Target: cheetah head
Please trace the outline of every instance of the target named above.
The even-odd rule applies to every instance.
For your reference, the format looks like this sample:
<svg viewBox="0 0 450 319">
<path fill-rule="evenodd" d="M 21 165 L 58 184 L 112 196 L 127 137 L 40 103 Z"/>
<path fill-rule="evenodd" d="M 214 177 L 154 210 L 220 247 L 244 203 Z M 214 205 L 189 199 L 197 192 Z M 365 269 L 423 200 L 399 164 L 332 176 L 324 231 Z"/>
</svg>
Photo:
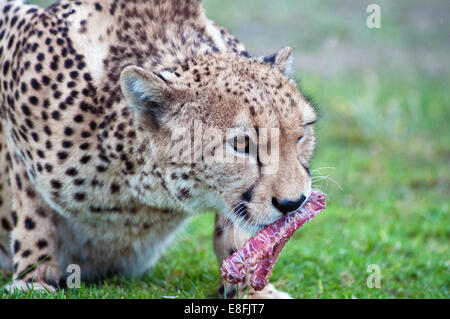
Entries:
<svg viewBox="0 0 450 319">
<path fill-rule="evenodd" d="M 228 53 L 210 54 L 188 60 L 183 64 L 158 72 L 133 66 L 126 67 L 121 74 L 121 88 L 138 126 L 139 137 L 149 144 L 146 157 L 157 165 L 166 188 L 178 205 L 190 213 L 213 208 L 223 213 L 233 222 L 253 234 L 287 213 L 298 209 L 311 193 L 311 181 L 309 165 L 315 142 L 313 125 L 317 118 L 314 110 L 289 77 L 292 60 L 292 48 L 285 48 L 275 54 L 257 59 Z"/>
</svg>

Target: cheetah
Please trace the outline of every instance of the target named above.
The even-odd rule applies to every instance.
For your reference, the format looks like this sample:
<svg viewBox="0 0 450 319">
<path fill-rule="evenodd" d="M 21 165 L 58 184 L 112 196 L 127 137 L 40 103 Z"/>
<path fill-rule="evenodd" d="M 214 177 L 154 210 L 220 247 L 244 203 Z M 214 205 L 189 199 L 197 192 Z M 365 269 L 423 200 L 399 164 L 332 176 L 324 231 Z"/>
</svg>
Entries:
<svg viewBox="0 0 450 319">
<path fill-rule="evenodd" d="M 207 211 L 216 213 L 213 237 L 214 249 L 219 265 L 259 230 L 299 207 L 311 193 L 310 161 L 315 143 L 314 126 L 317 116 L 314 108 L 291 79 L 293 51 L 289 46 L 265 57 L 252 57 L 232 34 L 206 17 L 200 0 L 64 0 L 44 9 L 21 0 L 13 1 L 0 0 L 0 267 L 12 273 L 12 282 L 6 287 L 7 291 L 36 289 L 52 292 L 60 288 L 68 264 L 80 265 L 82 280 L 93 280 L 113 275 L 138 276 L 146 273 L 190 217 Z M 184 127 L 184 140 L 195 141 L 195 132 L 202 126 L 220 137 L 206 140 L 209 150 L 189 161 L 175 156 L 174 132 Z M 263 291 L 253 291 L 247 280 L 236 287 L 219 284 L 218 293 L 229 299 L 247 292 L 249 298 L 290 298 L 289 294 L 276 290 L 270 283 Z M 204 154 L 214 154 L 220 148 L 237 160 L 228 162 L 209 161 Z M 263 145 L 277 145 L 276 161 L 267 161 L 268 155 L 261 151 Z M 231 130 L 237 135 L 229 137 L 219 133 Z M 195 153 L 195 147 L 185 154 Z"/>
</svg>

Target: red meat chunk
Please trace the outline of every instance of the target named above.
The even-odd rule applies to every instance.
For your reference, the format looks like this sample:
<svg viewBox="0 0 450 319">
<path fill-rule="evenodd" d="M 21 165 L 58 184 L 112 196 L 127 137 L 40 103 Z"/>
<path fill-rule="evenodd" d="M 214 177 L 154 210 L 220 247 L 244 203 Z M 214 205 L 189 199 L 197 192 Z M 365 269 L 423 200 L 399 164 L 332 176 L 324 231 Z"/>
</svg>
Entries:
<svg viewBox="0 0 450 319">
<path fill-rule="evenodd" d="M 262 290 L 266 285 L 281 251 L 286 243 L 292 236 L 296 230 L 300 228 L 305 222 L 310 220 L 326 206 L 325 199 L 325 195 L 319 192 L 313 191 L 308 199 L 301 208 L 287 215 L 260 231 L 257 235 L 253 237 L 223 263 L 221 267 L 221 274 L 223 279 L 227 282 L 233 285 L 237 284 L 243 281 L 245 276 L 249 271 L 253 271 L 250 281 L 252 287 L 256 290 Z"/>
</svg>

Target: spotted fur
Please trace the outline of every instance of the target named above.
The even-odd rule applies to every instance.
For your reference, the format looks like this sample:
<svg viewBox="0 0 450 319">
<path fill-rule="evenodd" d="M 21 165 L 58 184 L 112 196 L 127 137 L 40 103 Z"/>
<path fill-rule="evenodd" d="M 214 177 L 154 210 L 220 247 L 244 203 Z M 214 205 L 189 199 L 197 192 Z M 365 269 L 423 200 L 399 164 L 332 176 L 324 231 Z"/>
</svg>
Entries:
<svg viewBox="0 0 450 319">
<path fill-rule="evenodd" d="M 267 57 L 252 59 L 239 41 L 224 29 L 206 18 L 199 0 L 95 0 L 64 0 L 45 9 L 24 2 L 0 0 L 0 266 L 13 270 L 14 281 L 8 289 L 27 289 L 32 285 L 54 291 L 69 264 L 80 264 L 83 279 L 89 280 L 115 274 L 135 276 L 145 273 L 173 238 L 180 227 L 190 216 L 212 209 L 217 212 L 214 246 L 219 263 L 237 249 L 244 239 L 280 217 L 282 213 L 273 206 L 273 198 L 296 200 L 301 194 L 310 195 L 308 163 L 315 145 L 312 124 L 315 120 L 315 112 L 289 78 L 292 50 L 287 48 Z M 185 163 L 171 160 L 168 154 L 173 131 L 182 126 L 193 132 L 198 124 L 222 130 L 237 126 L 256 129 L 277 127 L 280 131 L 280 158 L 277 173 L 266 174 L 264 158 L 258 152 L 255 163 L 226 164 L 204 162 Z M 288 297 L 270 287 L 260 293 L 250 292 L 253 297 Z"/>
</svg>

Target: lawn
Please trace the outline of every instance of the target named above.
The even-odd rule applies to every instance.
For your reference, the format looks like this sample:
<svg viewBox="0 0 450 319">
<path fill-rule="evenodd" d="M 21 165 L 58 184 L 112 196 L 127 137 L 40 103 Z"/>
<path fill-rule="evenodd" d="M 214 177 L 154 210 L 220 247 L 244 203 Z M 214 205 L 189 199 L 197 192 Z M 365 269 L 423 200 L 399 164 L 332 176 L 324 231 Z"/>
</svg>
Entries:
<svg viewBox="0 0 450 319">
<path fill-rule="evenodd" d="M 365 27 L 365 1 L 343 1 L 338 9 L 330 1 L 296 1 L 292 0 L 266 1 L 237 1 L 205 0 L 208 16 L 226 26 L 246 43 L 251 52 L 269 53 L 287 44 L 296 48 L 296 79 L 304 92 L 313 98 L 321 115 L 317 128 L 318 144 L 312 163 L 315 186 L 328 194 L 328 208 L 298 232 L 283 251 L 273 273 L 272 283 L 297 298 L 450 298 L 450 222 L 449 207 L 450 177 L 450 114 L 448 17 L 443 14 L 450 6 L 446 1 L 434 1 L 427 4 L 417 1 L 379 1 L 383 15 L 382 29 L 372 30 Z M 95 284 L 82 284 L 81 289 L 60 291 L 45 298 L 214 298 L 219 281 L 218 267 L 212 247 L 213 214 L 206 214 L 194 218 L 148 274 L 141 278 L 111 278 Z M 381 288 L 368 288 L 368 265 L 378 265 L 381 272 Z M 34 294 L 9 296 L 15 298 L 40 297 Z M 9 279 L 0 277 L 0 287 Z"/>
</svg>

